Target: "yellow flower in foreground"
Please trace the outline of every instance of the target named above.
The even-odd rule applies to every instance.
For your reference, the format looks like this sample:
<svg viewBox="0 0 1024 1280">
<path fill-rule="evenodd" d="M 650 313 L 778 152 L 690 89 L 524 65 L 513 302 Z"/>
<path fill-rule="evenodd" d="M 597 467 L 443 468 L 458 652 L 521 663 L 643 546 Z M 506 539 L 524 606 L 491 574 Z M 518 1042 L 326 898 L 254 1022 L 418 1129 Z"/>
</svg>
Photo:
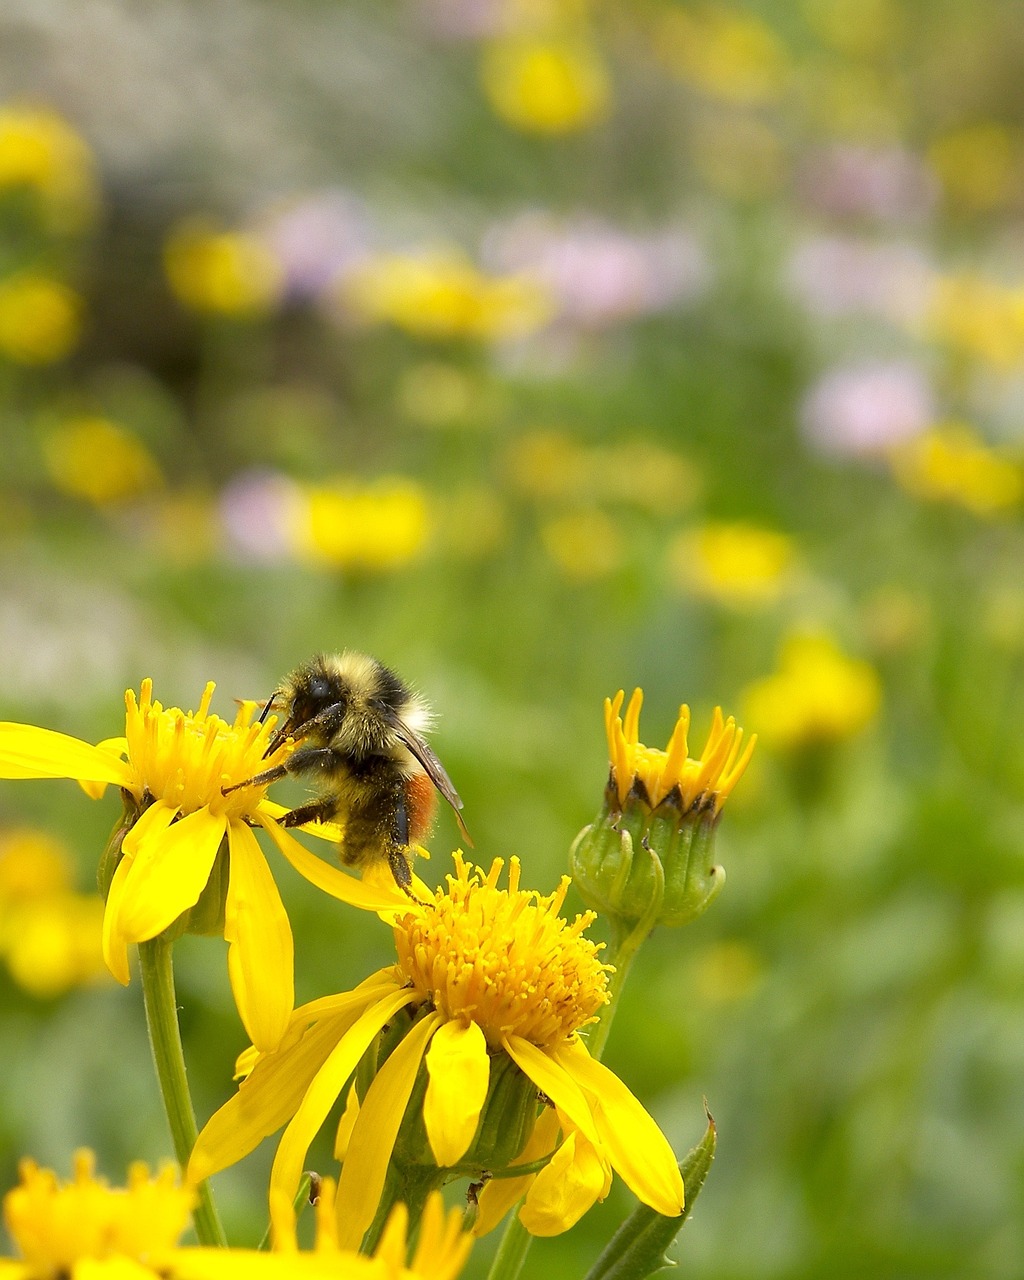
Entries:
<svg viewBox="0 0 1024 1280">
<path fill-rule="evenodd" d="M 0 282 L 0 353 L 20 364 L 31 365 L 44 365 L 63 359 L 76 345 L 80 333 L 82 303 L 80 297 L 61 282 L 34 272 L 26 271 Z"/>
<path fill-rule="evenodd" d="M 252 1041 L 268 1051 L 277 1046 L 287 1026 L 293 1007 L 293 944 L 289 922 L 263 854 L 249 824 L 262 825 L 291 864 L 316 885 L 343 900 L 375 911 L 407 902 L 396 890 L 365 885 L 309 853 L 274 820 L 285 811 L 265 798 L 266 787 L 244 787 L 223 795 L 224 790 L 285 759 L 294 747 L 287 743 L 265 758 L 275 718 L 262 725 L 252 723 L 253 703 L 242 705 L 232 725 L 209 713 L 214 684 L 208 684 L 196 713 L 167 708 L 152 699 L 152 681 L 145 680 L 138 700 L 133 690 L 127 691 L 125 735 L 95 746 L 60 733 L 24 724 L 0 723 L 0 778 L 76 778 L 88 793 L 98 797 L 109 783 L 121 787 L 129 814 L 120 844 L 120 857 L 110 881 L 103 921 L 103 952 L 110 971 L 121 983 L 129 982 L 128 945 L 155 938 L 198 901 L 213 873 L 225 837 L 228 851 L 228 877 L 223 935 L 229 943 L 229 973 L 240 1016 Z M 337 832 L 325 825 L 317 833 L 335 839 Z"/>
<path fill-rule="evenodd" d="M 113 1188 L 95 1176 L 93 1154 L 82 1150 L 76 1155 L 73 1181 L 62 1184 L 53 1173 L 26 1160 L 21 1163 L 21 1183 L 4 1196 L 3 1219 L 21 1257 L 0 1260 L 0 1280 L 238 1280 L 382 1280 L 456 1280 L 470 1251 L 471 1239 L 460 1232 L 461 1212 L 454 1210 L 446 1216 L 439 1193 L 427 1199 L 416 1247 L 409 1258 L 408 1217 L 404 1205 L 395 1206 L 372 1258 L 339 1249 L 333 1223 L 333 1184 L 324 1180 L 317 1208 L 318 1229 L 315 1252 L 298 1252 L 292 1239 L 285 1250 L 272 1254 L 251 1250 L 177 1247 L 195 1196 L 189 1184 L 180 1184 L 172 1166 L 151 1178 L 145 1165 L 132 1165 L 126 1188 Z"/>
<path fill-rule="evenodd" d="M 1019 464 L 989 448 L 973 429 L 964 424 L 950 423 L 934 429 L 893 451 L 890 459 L 896 478 L 909 493 L 925 499 L 950 502 L 964 507 L 980 516 L 993 516 L 1018 507 L 1024 497 L 1024 474 Z"/>
<path fill-rule="evenodd" d="M 743 747 L 744 732 L 716 706 L 709 736 L 698 758 L 688 756 L 690 709 L 684 704 L 665 750 L 646 746 L 639 739 L 639 718 L 644 695 L 636 688 L 622 718 L 624 691 L 605 701 L 604 711 L 610 766 L 603 806 L 595 821 L 582 830 L 569 853 L 573 879 L 587 904 L 620 923 L 649 919 L 653 925 L 679 926 L 701 914 L 724 886 L 725 870 L 713 863 L 714 837 L 721 809 L 748 766 L 757 740 L 754 734 Z"/>
<path fill-rule="evenodd" d="M 49 473 L 59 491 L 77 498 L 83 498 L 99 506 L 133 498 L 160 487 L 162 478 L 158 465 L 139 437 L 123 426 L 101 417 L 83 416 L 70 419 L 47 431 L 43 438 L 43 457 Z"/>
<path fill-rule="evenodd" d="M 218 231 L 204 221 L 196 219 L 184 222 L 173 231 L 165 248 L 164 259 L 168 280 L 174 293 L 183 304 L 199 312 L 241 317 L 259 315 L 269 311 L 281 291 L 282 277 L 280 265 L 267 245 L 256 237 L 245 233 Z"/>
<path fill-rule="evenodd" d="M 569 880 L 548 896 L 519 889 L 519 861 L 510 863 L 508 890 L 498 888 L 501 859 L 485 875 L 458 855 L 446 890 L 396 916 L 394 930 L 398 961 L 374 974 L 353 991 L 326 997 L 297 1009 L 277 1054 L 243 1053 L 239 1068 L 249 1076 L 201 1132 L 190 1162 L 190 1175 L 201 1180 L 242 1158 L 287 1121 L 271 1173 L 271 1211 L 278 1240 L 291 1236 L 291 1206 L 309 1145 L 382 1029 L 397 1026 L 406 1029 L 365 1092 L 354 1116 L 348 1107 L 339 1136 L 345 1157 L 338 1192 L 339 1241 L 346 1247 L 357 1247 L 377 1211 L 397 1140 L 402 1158 L 438 1172 L 438 1184 L 454 1172 L 477 1179 L 485 1172 L 508 1167 L 536 1125 L 538 1089 L 549 1100 L 556 1116 L 538 1159 L 550 1155 L 564 1166 L 562 1178 L 538 1176 L 530 1189 L 523 1221 L 548 1233 L 567 1229 L 605 1190 L 613 1167 L 643 1201 L 669 1217 L 681 1212 L 684 1192 L 674 1155 L 654 1121 L 616 1075 L 590 1056 L 579 1034 L 607 1001 L 607 973 L 596 944 L 582 936 L 591 914 L 568 923 L 558 915 Z M 526 1107 L 506 1107 L 492 1120 L 490 1101 L 514 1097 L 517 1089 Z M 426 1133 L 422 1146 L 412 1140 L 420 1125 Z M 402 1123 L 418 1079 L 422 1087 Z M 508 1151 L 508 1132 L 524 1134 Z"/>
<path fill-rule="evenodd" d="M 795 552 L 792 539 L 781 533 L 742 522 L 712 522 L 699 529 L 681 534 L 669 546 L 670 569 L 678 583 L 704 596 L 738 606 L 751 606 L 769 603 L 779 597 L 788 585 L 795 562 Z"/>
<path fill-rule="evenodd" d="M 845 656 L 830 636 L 817 634 L 792 635 L 783 646 L 778 671 L 748 686 L 745 697 L 748 718 L 757 723 L 762 737 L 772 745 L 785 750 L 844 740 L 862 732 L 877 715 L 881 700 L 881 683 L 871 664 Z"/>
<path fill-rule="evenodd" d="M 597 48 L 587 40 L 555 37 L 541 39 L 512 35 L 495 40 L 486 46 L 481 71 L 483 86 L 491 106 L 506 123 L 525 132 L 552 135 L 572 133 L 600 122 L 607 115 L 611 93 L 608 75 Z"/>
</svg>

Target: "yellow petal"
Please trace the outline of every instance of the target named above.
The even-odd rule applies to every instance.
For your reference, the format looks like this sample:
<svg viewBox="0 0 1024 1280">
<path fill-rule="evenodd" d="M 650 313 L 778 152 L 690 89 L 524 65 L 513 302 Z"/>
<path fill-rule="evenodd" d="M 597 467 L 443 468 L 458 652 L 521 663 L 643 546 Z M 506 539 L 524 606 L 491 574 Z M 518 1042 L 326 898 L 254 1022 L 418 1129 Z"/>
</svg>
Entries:
<svg viewBox="0 0 1024 1280">
<path fill-rule="evenodd" d="M 478 1197 L 478 1214 L 473 1229 L 474 1236 L 481 1237 L 499 1225 L 507 1212 L 525 1193 L 537 1175 L 533 1173 L 516 1178 L 492 1178 L 484 1186 Z M 545 1107 L 538 1119 L 523 1151 L 510 1166 L 532 1163 L 553 1152 L 557 1144 L 559 1129 L 559 1121 L 553 1109 Z"/>
<path fill-rule="evenodd" d="M 289 1215 L 308 1148 L 362 1056 L 379 1030 L 400 1009 L 416 997 L 412 991 L 403 989 L 373 1003 L 350 1027 L 335 1046 L 310 1084 L 283 1135 L 276 1154 L 271 1173 L 271 1186 L 284 1193 L 279 1203 Z M 288 1221 L 274 1219 L 275 1232 L 288 1230 Z M 247 1085 L 256 1080 L 255 1070 Z"/>
<path fill-rule="evenodd" d="M 249 1075 L 240 1085 L 236 1094 L 213 1115 L 199 1135 L 189 1163 L 189 1176 L 195 1181 L 200 1181 L 238 1161 L 283 1125 L 295 1114 L 309 1085 L 332 1051 L 361 1013 L 360 1009 L 338 1018 L 329 1018 L 309 1030 L 296 1045 L 272 1055 L 261 1056 Z"/>
<path fill-rule="evenodd" d="M 133 780 L 132 769 L 110 752 L 64 734 L 30 725 L 2 721 L 0 725 L 0 777 L 15 779 L 42 778 L 68 778 L 87 782 L 106 783 L 127 787 Z"/>
<path fill-rule="evenodd" d="M 393 1148 L 428 1040 L 442 1020 L 435 1011 L 417 1023 L 399 1043 L 374 1079 L 363 1101 L 359 1123 L 355 1126 L 339 1181 L 337 1195 L 338 1237 L 341 1248 L 357 1249 L 376 1214 Z"/>
<path fill-rule="evenodd" d="M 433 1037 L 425 1060 L 429 1079 L 425 1097 L 423 1113 L 428 1140 L 437 1163 L 440 1167 L 456 1165 L 468 1149 L 476 1131 L 489 1083 L 489 1062 L 486 1040 L 480 1028 L 474 1021 L 465 1026 L 455 1020 L 443 1024 Z"/>
<path fill-rule="evenodd" d="M 33 1269 L 25 1262 L 5 1258 L 0 1260 L 0 1280 L 30 1280 L 33 1274 Z"/>
<path fill-rule="evenodd" d="M 213 863 L 226 829 L 226 819 L 204 808 L 187 815 L 160 832 L 140 842 L 128 874 L 116 926 L 128 942 L 139 942 L 155 937 L 197 901 L 209 878 Z"/>
<path fill-rule="evenodd" d="M 343 832 L 342 827 L 336 823 L 315 821 L 304 824 L 297 829 L 337 845 L 341 843 Z M 289 807 L 282 805 L 264 797 L 257 806 L 257 812 L 264 814 L 275 820 L 281 819 L 290 811 Z"/>
<path fill-rule="evenodd" d="M 72 1280 L 153 1280 L 154 1274 L 153 1269 L 130 1257 L 115 1254 L 101 1259 L 84 1257 L 79 1259 L 72 1264 L 71 1273 Z"/>
<path fill-rule="evenodd" d="M 544 1237 L 558 1235 L 571 1228 L 606 1191 L 608 1180 L 606 1170 L 595 1149 L 579 1132 L 573 1132 L 568 1136 L 547 1166 L 539 1172 L 528 1192 L 519 1219 L 531 1235 Z"/>
<path fill-rule="evenodd" d="M 339 1122 L 336 1133 L 333 1151 L 334 1159 L 340 1163 L 344 1161 L 354 1126 L 358 1117 L 360 1108 L 360 1101 L 354 1083 L 349 1089 L 344 1110 Z"/>
<path fill-rule="evenodd" d="M 509 1055 L 532 1081 L 568 1116 L 572 1123 L 597 1147 L 600 1143 L 589 1103 L 575 1081 L 551 1051 L 541 1050 L 522 1037 L 511 1036 L 502 1041 Z"/>
<path fill-rule="evenodd" d="M 97 744 L 97 749 L 107 751 L 119 758 L 126 757 L 128 753 L 127 737 L 117 737 L 103 740 Z M 107 788 L 108 783 L 78 779 L 79 786 L 91 799 L 101 799 Z"/>
<path fill-rule="evenodd" d="M 127 945 L 123 935 L 116 926 L 126 880 L 132 861 L 126 855 L 118 864 L 111 882 L 105 906 L 102 927 L 102 949 L 104 960 L 111 974 L 126 987 L 130 981 L 130 972 Z"/>
<path fill-rule="evenodd" d="M 232 988 L 241 1020 L 254 1046 L 262 1052 L 276 1051 L 287 1028 L 294 1006 L 294 969 L 293 940 L 289 921 L 265 857 L 249 827 L 238 821 L 228 825 L 229 857 L 229 882 L 225 907 L 225 937 L 229 942 L 228 965 Z"/>
<path fill-rule="evenodd" d="M 556 1060 L 585 1092 L 590 1100 L 602 1147 L 616 1170 L 638 1198 L 664 1216 L 672 1217 L 682 1213 L 684 1201 L 683 1181 L 672 1148 L 654 1120 L 622 1081 L 610 1069 L 591 1057 L 582 1041 L 577 1040 L 558 1047 L 553 1053 Z"/>
<path fill-rule="evenodd" d="M 160 799 L 144 810 L 137 820 L 124 835 L 120 849 L 124 855 L 134 858 L 145 840 L 164 831 L 178 814 L 179 809 Z"/>
<path fill-rule="evenodd" d="M 334 868 L 308 851 L 281 826 L 257 810 L 256 817 L 268 832 L 284 856 L 299 873 L 317 887 L 339 900 L 370 911 L 409 909 L 411 901 L 397 886 L 387 889 L 365 884 L 360 880 Z"/>
</svg>

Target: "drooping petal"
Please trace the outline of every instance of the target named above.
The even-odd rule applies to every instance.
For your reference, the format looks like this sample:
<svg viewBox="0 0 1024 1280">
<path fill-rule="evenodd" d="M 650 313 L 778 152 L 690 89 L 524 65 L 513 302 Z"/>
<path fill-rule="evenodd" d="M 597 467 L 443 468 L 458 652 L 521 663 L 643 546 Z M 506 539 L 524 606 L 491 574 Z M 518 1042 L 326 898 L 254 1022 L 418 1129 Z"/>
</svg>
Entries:
<svg viewBox="0 0 1024 1280">
<path fill-rule="evenodd" d="M 458 1163 L 472 1142 L 487 1093 L 490 1065 L 484 1033 L 474 1021 L 464 1026 L 457 1020 L 443 1023 L 433 1037 L 426 1058 L 428 1081 L 423 1110 L 424 1123 L 432 1151 L 439 1166 L 452 1166 Z"/>
<path fill-rule="evenodd" d="M 285 857 L 299 873 L 317 887 L 340 900 L 360 908 L 372 911 L 408 909 L 411 904 L 409 899 L 397 886 L 387 889 L 365 884 L 360 880 L 333 867 L 306 849 L 275 821 L 258 811 L 254 814 L 267 831 Z"/>
<path fill-rule="evenodd" d="M 105 905 L 102 927 L 102 949 L 104 960 L 111 974 L 123 985 L 127 986 L 131 980 L 127 946 L 125 939 L 116 926 L 125 884 L 132 861 L 126 855 L 119 863 L 112 878 Z"/>
<path fill-rule="evenodd" d="M 599 1146 L 600 1142 L 589 1102 L 573 1078 L 550 1050 L 542 1050 L 520 1036 L 509 1036 L 502 1042 L 509 1055 L 523 1071 L 569 1118 L 575 1127 L 581 1130 L 593 1144 Z"/>
<path fill-rule="evenodd" d="M 234 1096 L 213 1115 L 199 1135 L 189 1163 L 189 1177 L 199 1182 L 243 1158 L 265 1138 L 283 1126 L 296 1111 L 309 1085 L 335 1047 L 362 1012 L 361 1008 L 338 1018 L 329 1018 L 309 1030 L 297 1044 L 275 1054 L 261 1056 Z"/>
<path fill-rule="evenodd" d="M 478 1214 L 472 1233 L 478 1237 L 485 1235 L 499 1224 L 509 1209 L 521 1198 L 537 1175 L 530 1173 L 516 1178 L 492 1178 L 485 1185 L 478 1196 Z M 559 1120 L 554 1110 L 546 1107 L 538 1118 L 531 1135 L 523 1151 L 510 1166 L 531 1164 L 552 1153 L 557 1145 L 559 1130 Z"/>
<path fill-rule="evenodd" d="M 684 1189 L 676 1158 L 669 1143 L 654 1120 L 622 1081 L 610 1069 L 591 1057 L 582 1041 L 577 1040 L 558 1047 L 553 1053 L 556 1060 L 584 1091 L 590 1100 L 602 1147 L 616 1170 L 641 1201 L 665 1216 L 674 1217 L 683 1211 Z"/>
<path fill-rule="evenodd" d="M 197 901 L 209 878 L 215 858 L 226 829 L 226 821 L 223 815 L 214 815 L 207 809 L 200 809 L 182 818 L 162 831 L 140 842 L 129 872 L 116 924 L 127 941 L 138 942 L 155 937 Z"/>
<path fill-rule="evenodd" d="M 543 1237 L 558 1235 L 570 1229 L 603 1195 L 608 1185 L 607 1170 L 594 1148 L 582 1134 L 574 1131 L 566 1139 L 545 1168 L 540 1171 L 528 1191 L 519 1218 L 531 1235 Z"/>
<path fill-rule="evenodd" d="M 127 740 L 124 736 L 102 740 L 96 744 L 98 750 L 108 751 L 119 758 L 126 757 L 128 753 L 128 745 Z M 97 782 L 78 778 L 78 783 L 80 787 L 91 799 L 102 799 L 109 784 L 105 782 Z"/>
<path fill-rule="evenodd" d="M 374 1003 L 357 1019 L 336 1044 L 306 1090 L 280 1141 L 271 1172 L 271 1187 L 280 1189 L 287 1197 L 288 1213 L 300 1179 L 304 1160 L 310 1144 L 374 1036 L 397 1011 L 416 997 L 412 991 L 403 989 Z M 287 1224 L 274 1220 L 275 1231 L 287 1229 Z M 256 1076 L 255 1070 L 249 1081 L 250 1087 Z"/>
<path fill-rule="evenodd" d="M 228 824 L 229 860 L 229 882 L 225 906 L 225 937 L 229 943 L 228 962 L 231 985 L 241 1020 L 254 1046 L 262 1052 L 276 1051 L 288 1026 L 294 1003 L 294 948 L 289 920 L 263 853 L 249 827 L 239 821 Z"/>
<path fill-rule="evenodd" d="M 0 725 L 0 777 L 12 779 L 47 778 L 67 778 L 81 781 L 129 786 L 134 777 L 130 767 L 112 753 L 70 736 L 35 726 L 3 721 Z"/>
<path fill-rule="evenodd" d="M 363 1101 L 359 1123 L 355 1126 L 339 1181 L 337 1196 L 338 1238 L 341 1248 L 358 1248 L 377 1211 L 394 1145 L 427 1043 L 441 1021 L 441 1015 L 434 1012 L 415 1025 L 399 1043 L 374 1079 Z"/>
</svg>

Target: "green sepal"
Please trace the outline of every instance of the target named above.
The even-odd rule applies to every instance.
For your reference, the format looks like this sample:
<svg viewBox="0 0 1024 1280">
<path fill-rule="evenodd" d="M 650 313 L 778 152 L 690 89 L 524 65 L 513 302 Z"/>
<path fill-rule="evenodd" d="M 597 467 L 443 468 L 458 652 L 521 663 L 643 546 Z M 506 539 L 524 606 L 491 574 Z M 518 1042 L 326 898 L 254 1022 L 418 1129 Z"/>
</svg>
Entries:
<svg viewBox="0 0 1024 1280">
<path fill-rule="evenodd" d="M 676 1265 L 665 1253 L 687 1219 L 707 1177 L 716 1149 L 716 1127 L 712 1116 L 705 1108 L 708 1122 L 705 1136 L 679 1163 L 685 1190 L 685 1206 L 680 1216 L 667 1218 L 645 1205 L 640 1205 L 621 1225 L 584 1280 L 642 1280 Z"/>
<path fill-rule="evenodd" d="M 122 858 L 122 844 L 123 840 L 140 815 L 140 809 L 133 795 L 126 790 L 122 790 L 123 812 L 114 827 L 103 851 L 97 869 L 97 883 L 100 894 L 106 902 L 116 869 Z"/>
</svg>

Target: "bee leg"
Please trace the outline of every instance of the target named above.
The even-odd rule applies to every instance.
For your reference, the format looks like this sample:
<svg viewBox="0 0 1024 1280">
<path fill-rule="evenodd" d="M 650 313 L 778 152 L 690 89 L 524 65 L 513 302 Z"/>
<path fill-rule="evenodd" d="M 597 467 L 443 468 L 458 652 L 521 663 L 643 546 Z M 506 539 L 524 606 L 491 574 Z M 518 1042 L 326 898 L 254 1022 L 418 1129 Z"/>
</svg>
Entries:
<svg viewBox="0 0 1024 1280">
<path fill-rule="evenodd" d="M 242 787 L 256 785 L 267 785 L 289 774 L 300 774 L 318 768 L 327 768 L 336 763 L 337 754 L 331 748 L 316 748 L 310 747 L 297 750 L 285 763 L 262 772 L 244 781 L 222 790 L 222 794 L 228 794 Z"/>
<path fill-rule="evenodd" d="M 281 765 L 256 775 L 244 781 L 222 789 L 222 794 L 226 795 L 243 787 L 258 785 L 267 785 L 285 776 L 288 771 L 287 766 Z"/>
<path fill-rule="evenodd" d="M 291 810 L 279 819 L 281 825 L 288 828 L 305 825 L 310 822 L 327 822 L 337 813 L 338 805 L 333 799 L 328 798 L 322 800 L 311 802 Z"/>
<path fill-rule="evenodd" d="M 409 894 L 412 881 L 412 875 L 407 854 L 410 836 L 409 827 L 409 817 L 403 796 L 399 796 L 395 812 L 393 837 L 388 853 L 388 862 L 397 885 Z"/>
</svg>

